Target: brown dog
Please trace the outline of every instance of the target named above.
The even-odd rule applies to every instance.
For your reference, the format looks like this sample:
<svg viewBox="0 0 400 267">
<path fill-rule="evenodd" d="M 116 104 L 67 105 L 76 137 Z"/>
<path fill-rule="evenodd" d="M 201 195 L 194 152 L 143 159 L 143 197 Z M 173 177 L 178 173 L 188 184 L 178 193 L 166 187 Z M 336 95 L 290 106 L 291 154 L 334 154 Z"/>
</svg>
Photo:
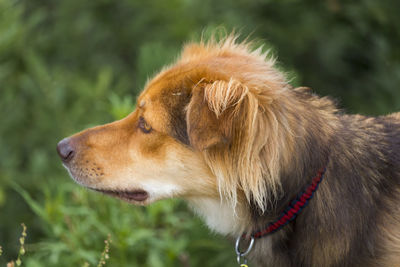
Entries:
<svg viewBox="0 0 400 267">
<path fill-rule="evenodd" d="M 188 201 L 196 212 L 202 216 L 210 228 L 220 233 L 235 237 L 240 236 L 254 240 L 254 246 L 249 248 L 249 259 L 260 266 L 365 266 L 400 266 L 400 113 L 375 118 L 356 115 L 345 115 L 339 112 L 331 100 L 313 95 L 305 88 L 292 89 L 282 74 L 274 66 L 274 61 L 262 53 L 261 49 L 251 50 L 248 43 L 237 43 L 232 35 L 219 42 L 212 41 L 186 45 L 180 58 L 173 66 L 164 70 L 148 83 L 138 99 L 136 110 L 122 120 L 89 129 L 61 141 L 57 147 L 64 164 L 76 182 L 84 186 L 136 204 L 144 205 L 163 198 L 180 197 Z M 239 260 L 244 260 L 242 252 L 248 246 L 239 249 Z"/>
</svg>

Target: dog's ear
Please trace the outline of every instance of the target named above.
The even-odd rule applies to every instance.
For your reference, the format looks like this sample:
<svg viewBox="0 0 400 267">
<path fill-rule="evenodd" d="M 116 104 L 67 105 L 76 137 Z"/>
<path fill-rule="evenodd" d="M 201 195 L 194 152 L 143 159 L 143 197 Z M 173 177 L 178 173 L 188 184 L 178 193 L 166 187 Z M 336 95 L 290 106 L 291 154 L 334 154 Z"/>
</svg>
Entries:
<svg viewBox="0 0 400 267">
<path fill-rule="evenodd" d="M 234 118 L 237 113 L 240 103 L 243 99 L 244 90 L 240 83 L 231 81 L 225 81 L 203 82 L 195 86 L 192 91 L 192 97 L 187 109 L 187 128 L 190 144 L 196 149 L 201 151 L 214 146 L 221 145 L 225 145 L 231 142 L 233 130 L 233 122 Z"/>
</svg>

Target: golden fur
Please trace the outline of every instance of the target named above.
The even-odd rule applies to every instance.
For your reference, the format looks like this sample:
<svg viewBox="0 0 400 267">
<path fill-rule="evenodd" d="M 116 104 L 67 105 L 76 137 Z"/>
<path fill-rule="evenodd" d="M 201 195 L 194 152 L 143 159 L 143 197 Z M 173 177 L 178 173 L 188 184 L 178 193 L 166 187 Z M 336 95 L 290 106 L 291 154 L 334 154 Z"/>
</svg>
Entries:
<svg viewBox="0 0 400 267">
<path fill-rule="evenodd" d="M 163 198 L 180 197 L 187 200 L 214 231 L 233 236 L 261 228 L 277 217 L 291 199 L 300 192 L 321 167 L 327 166 L 326 177 L 315 196 L 299 218 L 282 230 L 257 242 L 252 256 L 254 263 L 264 266 L 268 263 L 278 266 L 395 266 L 400 260 L 400 215 L 388 213 L 382 207 L 391 206 L 398 211 L 400 184 L 399 156 L 400 142 L 400 113 L 380 118 L 368 118 L 361 116 L 347 116 L 340 113 L 330 99 L 313 95 L 307 87 L 292 88 L 282 73 L 276 69 L 274 59 L 260 48 L 253 50 L 250 42 L 237 43 L 234 34 L 221 40 L 187 44 L 177 62 L 163 70 L 148 83 L 138 99 L 137 110 L 120 121 L 86 130 L 71 137 L 67 141 L 74 151 L 74 158 L 64 162 L 74 179 L 83 185 L 137 204 L 147 204 Z M 363 226 L 373 220 L 381 234 L 370 232 L 371 238 L 364 237 Z M 351 202 L 356 203 L 359 199 L 359 206 L 374 212 L 369 215 L 355 215 Z M 357 252 L 363 251 L 363 243 L 369 243 L 363 259 L 358 259 Z M 381 192 L 388 183 L 396 193 Z M 145 200 L 138 200 L 137 194 L 145 194 Z M 386 164 L 394 167 L 389 172 L 385 169 Z"/>
</svg>

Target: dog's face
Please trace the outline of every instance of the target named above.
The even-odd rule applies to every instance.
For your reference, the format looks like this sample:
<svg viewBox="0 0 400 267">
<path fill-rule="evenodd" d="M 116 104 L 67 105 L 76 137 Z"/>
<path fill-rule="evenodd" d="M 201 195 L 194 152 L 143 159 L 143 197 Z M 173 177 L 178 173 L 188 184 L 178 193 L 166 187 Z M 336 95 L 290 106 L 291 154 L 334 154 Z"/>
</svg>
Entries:
<svg viewBox="0 0 400 267">
<path fill-rule="evenodd" d="M 195 77 L 187 72 L 182 75 L 181 68 L 168 71 L 150 82 L 137 101 L 137 108 L 124 119 L 108 124 L 88 129 L 61 141 L 58 148 L 60 154 L 66 167 L 75 181 L 89 188 L 103 192 L 137 204 L 147 204 L 158 199 L 170 197 L 214 197 L 218 195 L 216 180 L 202 158 L 199 151 L 190 144 L 187 128 L 187 108 L 192 97 L 192 89 L 199 82 L 190 79 Z"/>
<path fill-rule="evenodd" d="M 188 199 L 219 199 L 223 195 L 235 205 L 242 199 L 256 202 L 263 209 L 267 194 L 277 191 L 279 183 L 274 175 L 283 159 L 278 154 L 283 149 L 290 149 L 290 144 L 283 148 L 268 146 L 264 140 L 280 144 L 285 135 L 277 131 L 266 131 L 269 121 L 273 127 L 278 118 L 268 110 L 277 96 L 285 93 L 286 80 L 273 66 L 273 60 L 269 60 L 259 51 L 250 51 L 247 45 L 235 44 L 233 36 L 221 43 L 188 45 L 175 65 L 163 71 L 147 84 L 144 90 L 138 98 L 135 110 L 124 119 L 108 124 L 89 129 L 62 140 L 58 145 L 57 150 L 65 166 L 75 180 L 82 185 L 136 204 L 147 204 L 160 199 L 172 197 L 180 197 Z M 269 156 L 266 164 L 260 165 L 260 158 Z"/>
</svg>

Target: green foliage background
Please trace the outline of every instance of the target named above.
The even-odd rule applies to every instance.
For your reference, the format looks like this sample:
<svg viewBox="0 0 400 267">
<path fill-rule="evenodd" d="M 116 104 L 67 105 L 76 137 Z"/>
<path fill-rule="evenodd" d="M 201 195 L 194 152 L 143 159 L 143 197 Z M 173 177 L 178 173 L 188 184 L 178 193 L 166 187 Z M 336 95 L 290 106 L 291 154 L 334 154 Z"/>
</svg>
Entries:
<svg viewBox="0 0 400 267">
<path fill-rule="evenodd" d="M 199 39 L 200 34 L 222 26 L 229 31 L 235 28 L 262 41 L 278 55 L 280 67 L 288 72 L 294 85 L 304 85 L 323 95 L 329 94 L 337 98 L 341 107 L 351 112 L 376 115 L 400 110 L 400 2 L 396 0 L 363 0 L 355 1 L 333 0 L 240 0 L 236 1 L 186 0 L 100 0 L 92 1 L 70 0 L 0 0 L 0 244 L 3 248 L 0 266 L 17 256 L 21 221 L 28 226 L 27 253 L 22 262 L 27 266 L 82 266 L 86 261 L 93 267 L 98 261 L 108 232 L 113 239 L 108 266 L 234 266 L 235 258 L 232 246 L 223 238 L 209 232 L 200 220 L 194 217 L 182 201 L 174 200 L 162 201 L 148 207 L 134 207 L 83 189 L 72 182 L 58 160 L 55 150 L 57 141 L 79 130 L 121 118 L 133 110 L 135 97 L 142 88 L 146 79 L 163 65 L 173 61 L 185 41 Z"/>
</svg>

